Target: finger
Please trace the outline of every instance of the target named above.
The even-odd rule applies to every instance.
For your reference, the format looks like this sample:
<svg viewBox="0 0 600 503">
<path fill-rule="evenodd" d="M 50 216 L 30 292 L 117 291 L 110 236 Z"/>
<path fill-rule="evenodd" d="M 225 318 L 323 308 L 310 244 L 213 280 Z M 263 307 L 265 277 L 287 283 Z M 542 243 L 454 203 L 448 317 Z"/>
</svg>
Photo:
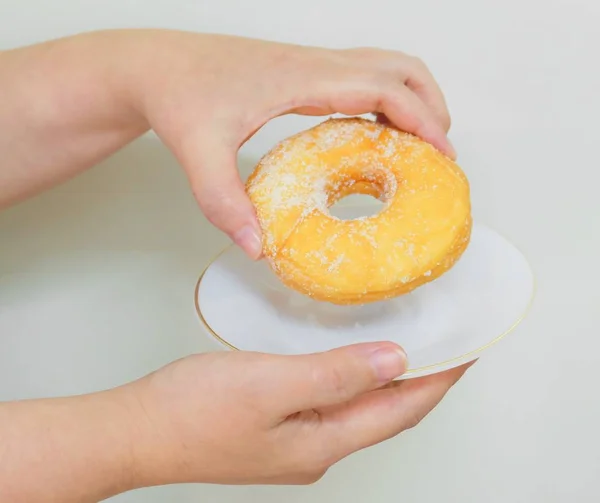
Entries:
<svg viewBox="0 0 600 503">
<path fill-rule="evenodd" d="M 439 85 L 427 66 L 421 59 L 396 51 L 368 48 L 357 48 L 346 51 L 359 69 L 367 67 L 371 68 L 378 77 L 379 85 L 386 81 L 405 86 L 414 93 L 431 112 L 437 123 L 446 134 L 450 126 L 450 117 L 444 96 Z"/>
<path fill-rule="evenodd" d="M 406 370 L 406 357 L 404 351 L 395 344 L 386 342 L 358 344 L 321 353 L 298 356 L 286 356 L 278 359 L 277 365 L 281 366 L 281 371 L 270 369 L 273 375 L 281 376 L 276 383 L 277 390 L 270 389 L 270 399 L 279 403 L 282 415 L 286 417 L 298 412 L 345 402 L 354 398 L 363 393 L 376 389 L 401 375 Z"/>
<path fill-rule="evenodd" d="M 315 106 L 299 107 L 289 112 L 305 115 L 324 115 L 336 113 L 341 113 L 347 115 L 359 115 L 365 113 L 374 113 L 380 122 L 396 126 L 400 129 L 413 134 L 429 142 L 452 159 L 456 159 L 456 152 L 434 112 L 415 94 L 405 86 L 393 86 L 390 91 L 383 93 L 379 92 L 373 100 L 365 99 L 365 95 L 349 93 L 350 98 L 343 98 L 339 97 L 327 106 Z"/>
<path fill-rule="evenodd" d="M 253 259 L 259 259 L 262 253 L 261 232 L 257 221 L 255 209 L 247 195 L 245 188 L 237 169 L 237 150 L 229 147 L 221 141 L 210 142 L 206 138 L 190 145 L 191 141 L 178 153 L 185 168 L 196 199 L 203 212 L 209 221 L 225 233 Z"/>
<path fill-rule="evenodd" d="M 360 81 L 358 85 L 351 82 L 345 86 L 340 86 L 332 99 L 322 101 L 318 104 L 307 104 L 287 110 L 280 115 L 291 113 L 303 115 L 318 116 L 339 113 L 345 115 L 359 115 L 367 113 L 373 113 L 380 117 L 387 116 L 390 124 L 415 135 L 432 144 L 451 158 L 456 160 L 456 153 L 434 111 L 425 104 L 416 94 L 403 84 L 394 83 L 385 89 L 379 86 L 363 88 L 364 82 Z"/>
<path fill-rule="evenodd" d="M 445 131 L 439 124 L 434 112 L 419 99 L 411 90 L 404 86 L 400 86 L 386 92 L 381 99 L 378 108 L 375 112 L 383 113 L 394 125 L 400 129 L 415 135 L 430 143 L 452 159 L 456 159 L 456 152 L 448 139 Z"/>
<path fill-rule="evenodd" d="M 412 62 L 407 76 L 404 81 L 405 85 L 417 95 L 425 105 L 429 107 L 433 112 L 443 130 L 446 132 L 450 129 L 451 121 L 450 115 L 444 95 L 440 87 L 426 65 L 419 58 L 412 58 Z"/>
<path fill-rule="evenodd" d="M 340 459 L 356 451 L 376 444 L 393 437 L 406 430 L 415 426 L 439 403 L 454 384 L 461 378 L 472 363 L 464 365 L 441 373 L 424 377 L 395 382 L 385 388 L 376 390 L 362 396 L 343 406 L 333 407 L 320 411 L 321 422 L 320 441 L 330 443 L 333 447 L 338 446 Z"/>
</svg>

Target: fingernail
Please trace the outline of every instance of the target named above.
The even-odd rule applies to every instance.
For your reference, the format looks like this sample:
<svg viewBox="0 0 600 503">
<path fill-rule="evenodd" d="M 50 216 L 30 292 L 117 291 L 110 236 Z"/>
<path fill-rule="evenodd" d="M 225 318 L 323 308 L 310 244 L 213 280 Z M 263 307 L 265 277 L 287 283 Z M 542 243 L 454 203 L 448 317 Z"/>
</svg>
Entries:
<svg viewBox="0 0 600 503">
<path fill-rule="evenodd" d="M 262 246 L 261 239 L 258 232 L 256 230 L 251 224 L 244 227 L 234 235 L 234 242 L 243 249 L 248 256 L 254 260 L 258 259 L 262 252 Z"/>
<path fill-rule="evenodd" d="M 407 357 L 405 352 L 400 348 L 380 348 L 371 354 L 369 358 L 372 365 L 380 381 L 386 383 L 401 375 L 405 372 L 407 363 Z"/>
</svg>

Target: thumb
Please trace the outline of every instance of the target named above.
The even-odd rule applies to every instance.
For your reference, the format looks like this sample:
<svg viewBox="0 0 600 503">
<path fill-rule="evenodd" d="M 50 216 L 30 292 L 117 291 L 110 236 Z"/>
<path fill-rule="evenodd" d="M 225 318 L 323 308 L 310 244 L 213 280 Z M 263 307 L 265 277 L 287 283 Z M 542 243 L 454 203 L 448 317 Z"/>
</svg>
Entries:
<svg viewBox="0 0 600 503">
<path fill-rule="evenodd" d="M 282 357 L 283 369 L 279 383 L 280 404 L 285 408 L 282 412 L 287 415 L 306 410 L 325 407 L 346 402 L 362 394 L 380 387 L 403 374 L 406 369 L 406 356 L 403 349 L 391 342 L 358 344 L 316 354 L 288 357 Z"/>
<path fill-rule="evenodd" d="M 246 193 L 245 188 L 237 169 L 237 150 L 218 142 L 211 143 L 204 141 L 198 142 L 184 153 L 183 164 L 191 184 L 194 195 L 203 213 L 211 223 L 224 232 L 253 259 L 257 259 L 262 255 L 261 232 L 257 219 L 255 209 Z"/>
</svg>

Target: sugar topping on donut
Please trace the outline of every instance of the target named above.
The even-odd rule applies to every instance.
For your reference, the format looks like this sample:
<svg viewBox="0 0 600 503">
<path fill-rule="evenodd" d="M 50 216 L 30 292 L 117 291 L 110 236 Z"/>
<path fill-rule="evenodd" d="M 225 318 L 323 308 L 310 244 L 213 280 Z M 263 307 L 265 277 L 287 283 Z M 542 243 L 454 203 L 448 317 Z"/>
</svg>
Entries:
<svg viewBox="0 0 600 503">
<path fill-rule="evenodd" d="M 338 303 L 359 303 L 404 293 L 421 284 L 433 280 L 454 264 L 468 243 L 471 225 L 468 183 L 459 167 L 424 141 L 389 126 L 362 119 L 330 119 L 320 125 L 286 139 L 263 157 L 247 182 L 247 191 L 255 206 L 263 234 L 264 255 L 285 284 L 316 298 Z M 327 209 L 338 200 L 352 193 L 370 194 L 386 203 L 377 215 L 345 221 L 331 215 Z"/>
</svg>

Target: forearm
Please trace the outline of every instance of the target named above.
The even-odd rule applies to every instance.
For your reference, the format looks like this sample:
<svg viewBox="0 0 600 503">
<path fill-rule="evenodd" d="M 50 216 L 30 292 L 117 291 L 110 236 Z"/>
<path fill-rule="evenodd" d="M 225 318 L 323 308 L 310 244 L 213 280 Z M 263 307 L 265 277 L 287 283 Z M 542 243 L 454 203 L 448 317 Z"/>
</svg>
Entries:
<svg viewBox="0 0 600 503">
<path fill-rule="evenodd" d="M 0 501 L 16 503 L 71 503 L 96 502 L 135 487 L 135 478 L 133 448 L 139 421 L 135 416 L 135 408 L 120 395 L 122 391 L 118 390 L 77 397 L 4 403 L 0 403 Z"/>
<path fill-rule="evenodd" d="M 129 40 L 125 32 L 96 32 L 67 38 L 8 51 L 0 52 L 0 166 L 0 208 L 70 177 L 100 161 L 146 131 L 149 127 L 136 108 L 135 95 L 135 79 L 139 78 L 136 58 L 127 58 Z M 143 54 L 137 52 L 137 60 L 143 59 Z"/>
</svg>

